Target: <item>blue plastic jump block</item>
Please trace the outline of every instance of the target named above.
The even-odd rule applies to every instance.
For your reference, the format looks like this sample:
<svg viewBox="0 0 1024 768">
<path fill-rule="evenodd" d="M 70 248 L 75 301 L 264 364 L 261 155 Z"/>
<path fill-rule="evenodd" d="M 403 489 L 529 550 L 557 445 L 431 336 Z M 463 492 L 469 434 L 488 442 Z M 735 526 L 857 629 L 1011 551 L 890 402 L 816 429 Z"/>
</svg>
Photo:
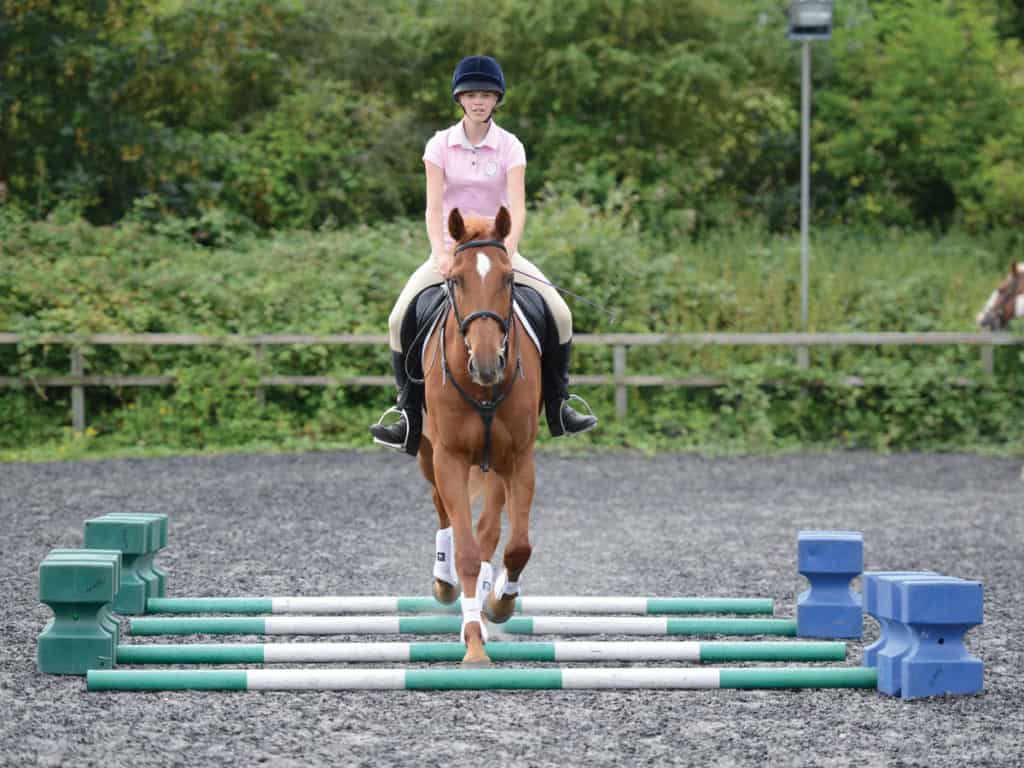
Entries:
<svg viewBox="0 0 1024 768">
<path fill-rule="evenodd" d="M 950 694 L 973 694 L 983 690 L 983 662 L 967 653 L 962 639 L 970 628 L 983 623 L 983 591 L 981 583 L 950 577 L 913 576 L 909 577 L 883 577 L 878 580 L 878 614 L 891 620 L 892 631 L 888 644 L 877 653 L 879 676 L 878 690 L 907 699 Z"/>
<path fill-rule="evenodd" d="M 877 640 L 863 649 L 863 666 L 878 667 L 877 656 L 878 652 L 886 646 L 893 634 L 901 630 L 892 628 L 893 620 L 885 617 L 879 616 L 877 606 L 878 580 L 884 577 L 933 577 L 939 575 L 931 571 L 868 571 L 863 574 L 862 581 L 862 597 L 864 613 L 869 615 L 879 623 L 879 636 Z"/>
<path fill-rule="evenodd" d="M 809 589 L 800 594 L 797 604 L 797 636 L 802 637 L 831 638 L 861 638 L 863 630 L 863 610 L 860 596 L 850 588 L 850 582 L 863 571 L 863 537 L 860 532 L 842 531 L 799 531 L 798 536 L 798 571 L 809 581 Z"/>
<path fill-rule="evenodd" d="M 901 583 L 914 580 L 943 581 L 959 581 L 956 577 L 915 572 L 903 574 L 896 573 L 880 576 L 873 579 L 872 614 L 886 630 L 884 643 L 875 649 L 873 666 L 878 667 L 880 680 L 878 690 L 891 695 L 900 695 L 901 690 L 902 672 L 901 662 L 906 655 L 912 643 L 912 630 L 902 619 L 902 597 L 898 588 Z"/>
</svg>

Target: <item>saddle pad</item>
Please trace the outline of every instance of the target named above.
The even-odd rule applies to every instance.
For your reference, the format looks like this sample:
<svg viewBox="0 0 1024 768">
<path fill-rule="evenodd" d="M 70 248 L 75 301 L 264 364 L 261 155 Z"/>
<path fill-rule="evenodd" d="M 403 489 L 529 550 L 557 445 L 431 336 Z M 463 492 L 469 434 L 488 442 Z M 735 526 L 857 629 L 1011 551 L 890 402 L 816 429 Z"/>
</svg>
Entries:
<svg viewBox="0 0 1024 768">
<path fill-rule="evenodd" d="M 428 287 L 418 295 L 407 313 L 403 327 L 403 348 L 422 332 L 422 344 L 420 352 L 420 365 L 425 364 L 427 355 L 427 344 L 433 333 L 440 315 L 438 311 L 448 298 L 442 285 Z M 529 287 L 517 284 L 515 288 L 516 297 L 513 303 L 514 312 L 539 353 L 543 356 L 544 346 L 542 339 L 546 338 L 548 329 L 554 326 L 548 319 L 548 311 L 542 297 L 537 291 Z"/>
</svg>

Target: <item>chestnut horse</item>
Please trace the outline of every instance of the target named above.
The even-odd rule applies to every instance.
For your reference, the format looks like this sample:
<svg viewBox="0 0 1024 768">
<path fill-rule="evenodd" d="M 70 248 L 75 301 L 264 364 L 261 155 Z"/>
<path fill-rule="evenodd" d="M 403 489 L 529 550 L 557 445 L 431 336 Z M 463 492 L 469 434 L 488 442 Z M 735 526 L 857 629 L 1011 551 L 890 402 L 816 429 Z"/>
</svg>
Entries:
<svg viewBox="0 0 1024 768">
<path fill-rule="evenodd" d="M 426 342 L 424 379 L 426 412 L 424 433 L 418 455 L 421 471 L 430 484 L 439 522 L 437 561 L 434 570 L 434 594 L 440 602 L 451 603 L 458 597 L 457 582 L 462 584 L 462 636 L 467 648 L 463 664 L 489 663 L 484 644 L 487 638 L 480 609 L 496 624 L 511 616 L 519 589 L 519 577 L 531 554 L 528 526 L 535 485 L 534 447 L 541 404 L 541 357 L 514 310 L 513 264 L 503 242 L 512 227 L 509 212 L 502 206 L 494 221 L 461 215 L 457 208 L 450 213 L 447 229 L 456 242 L 452 275 L 447 281 L 448 307 Z M 496 581 L 490 575 L 490 563 L 501 536 L 501 509 L 507 503 L 511 529 L 503 556 L 504 571 Z M 473 537 L 471 501 L 483 489 L 484 505 Z"/>
<path fill-rule="evenodd" d="M 1024 263 L 1014 261 L 1011 265 L 1009 275 L 999 285 L 991 295 L 986 304 L 976 318 L 977 325 L 988 330 L 997 331 L 1006 327 L 1013 318 L 1024 316 Z"/>
</svg>

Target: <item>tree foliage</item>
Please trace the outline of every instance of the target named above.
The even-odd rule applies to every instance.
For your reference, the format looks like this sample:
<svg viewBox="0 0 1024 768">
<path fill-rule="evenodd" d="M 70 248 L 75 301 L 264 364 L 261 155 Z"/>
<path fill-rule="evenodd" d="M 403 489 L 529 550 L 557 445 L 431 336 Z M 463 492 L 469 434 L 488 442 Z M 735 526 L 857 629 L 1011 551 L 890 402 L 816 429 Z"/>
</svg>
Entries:
<svg viewBox="0 0 1024 768">
<path fill-rule="evenodd" d="M 823 89 L 819 101 L 818 157 L 830 195 L 849 217 L 907 224 L 921 222 L 947 225 L 958 215 L 974 226 L 1020 223 L 1019 191 L 1010 188 L 1024 170 L 1024 147 L 1019 140 L 1024 101 L 1024 62 L 1017 40 L 999 40 L 994 18 L 982 4 L 927 0 L 880 0 L 871 4 L 872 14 L 862 14 L 850 26 L 840 29 L 832 46 L 832 81 Z"/>
<path fill-rule="evenodd" d="M 452 65 L 466 53 L 489 52 L 504 62 L 510 88 L 498 120 L 523 138 L 529 157 L 527 185 L 534 198 L 548 190 L 619 209 L 669 238 L 738 218 L 765 219 L 778 229 L 796 222 L 798 170 L 799 47 L 783 40 L 784 8 L 777 0 L 559 0 L 471 2 L 467 0 L 228 0 L 169 3 L 157 0 L 9 0 L 0 5 L 0 177 L 9 198 L 36 217 L 62 206 L 83 210 L 94 222 L 115 222 L 142 204 L 150 214 L 199 219 L 211 215 L 263 229 L 336 226 L 422 212 L 422 144 L 459 114 L 447 96 Z M 957 220 L 978 229 L 1020 225 L 1024 184 L 1024 59 L 1020 51 L 1021 10 L 1012 0 L 863 0 L 840 4 L 833 42 L 815 45 L 814 185 L 817 216 L 842 221 L 947 225 Z"/>
</svg>

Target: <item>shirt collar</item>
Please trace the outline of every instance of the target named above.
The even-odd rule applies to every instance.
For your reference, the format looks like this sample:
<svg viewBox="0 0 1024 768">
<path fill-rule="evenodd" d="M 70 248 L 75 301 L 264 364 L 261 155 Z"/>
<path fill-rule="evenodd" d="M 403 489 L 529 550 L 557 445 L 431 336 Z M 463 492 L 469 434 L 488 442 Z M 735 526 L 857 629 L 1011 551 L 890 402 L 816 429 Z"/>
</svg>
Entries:
<svg viewBox="0 0 1024 768">
<path fill-rule="evenodd" d="M 449 131 L 448 146 L 461 146 L 468 149 L 487 147 L 497 149 L 497 134 L 499 130 L 492 117 L 488 131 L 482 141 L 474 147 L 470 142 L 466 135 L 462 119 Z"/>
</svg>

